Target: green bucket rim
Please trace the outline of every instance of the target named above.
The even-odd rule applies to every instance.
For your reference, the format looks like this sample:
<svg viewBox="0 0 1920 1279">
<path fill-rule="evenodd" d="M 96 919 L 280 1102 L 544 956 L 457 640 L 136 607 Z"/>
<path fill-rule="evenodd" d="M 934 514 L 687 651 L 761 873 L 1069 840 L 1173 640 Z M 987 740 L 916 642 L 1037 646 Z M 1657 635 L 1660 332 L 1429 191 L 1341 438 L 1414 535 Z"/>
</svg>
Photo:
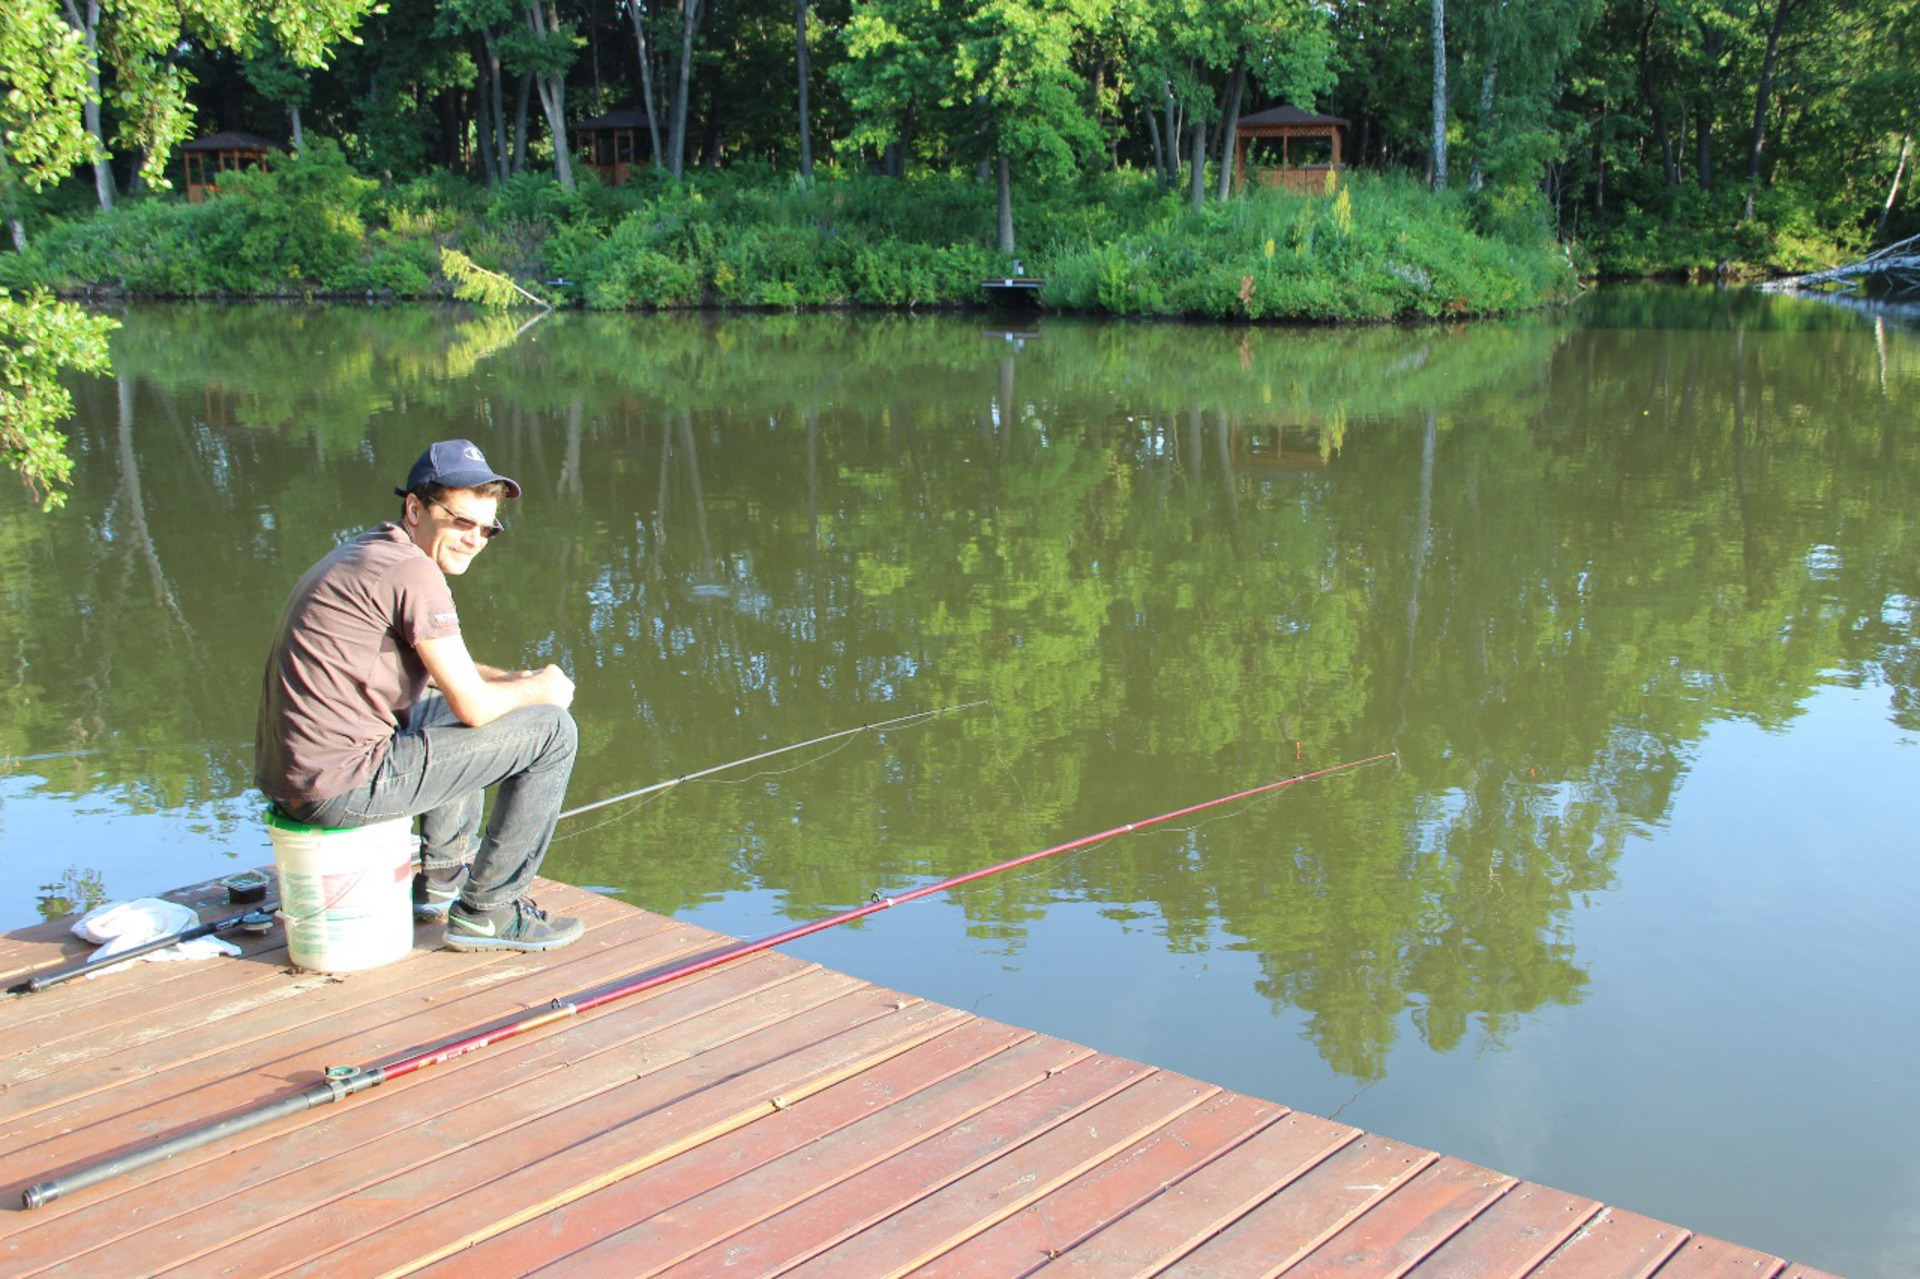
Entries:
<svg viewBox="0 0 1920 1279">
<path fill-rule="evenodd" d="M 367 825 L 343 827 L 327 827 L 305 824 L 290 818 L 275 805 L 267 804 L 262 813 L 269 828 L 294 833 L 320 835 L 343 834 L 364 831 L 371 826 L 377 826 L 385 823 L 371 823 Z M 404 821 L 411 819 L 398 818 L 391 820 Z"/>
</svg>

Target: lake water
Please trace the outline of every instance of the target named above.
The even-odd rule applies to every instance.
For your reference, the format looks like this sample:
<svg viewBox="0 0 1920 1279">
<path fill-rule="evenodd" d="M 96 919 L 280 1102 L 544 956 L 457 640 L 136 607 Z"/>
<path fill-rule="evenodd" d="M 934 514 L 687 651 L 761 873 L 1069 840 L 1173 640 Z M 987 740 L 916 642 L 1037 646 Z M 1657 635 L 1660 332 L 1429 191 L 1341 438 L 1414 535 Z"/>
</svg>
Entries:
<svg viewBox="0 0 1920 1279">
<path fill-rule="evenodd" d="M 142 307 L 123 314 L 111 377 L 77 380 L 72 501 L 50 516 L 0 484 L 0 926 L 17 927 L 91 896 L 134 897 L 270 859 L 248 783 L 258 679 L 270 631 L 293 580 L 342 536 L 393 514 L 392 488 L 428 440 L 467 435 L 527 491 L 456 594 L 474 654 L 501 666 L 559 662 L 575 675 L 583 746 L 570 806 L 856 725 L 985 699 L 985 705 L 775 758 L 564 822 L 546 872 L 741 937 L 759 937 L 925 883 L 1266 782 L 1388 751 L 1396 757 L 1054 858 L 813 936 L 789 949 L 882 984 L 1176 1070 L 1838 1272 L 1865 1277 L 1920 1272 L 1920 1125 L 1915 1124 L 1920 668 L 1920 333 L 1868 315 L 1733 292 L 1601 291 L 1564 312 L 1454 327 L 1303 330 L 934 317 L 497 317 L 427 310 Z"/>
</svg>

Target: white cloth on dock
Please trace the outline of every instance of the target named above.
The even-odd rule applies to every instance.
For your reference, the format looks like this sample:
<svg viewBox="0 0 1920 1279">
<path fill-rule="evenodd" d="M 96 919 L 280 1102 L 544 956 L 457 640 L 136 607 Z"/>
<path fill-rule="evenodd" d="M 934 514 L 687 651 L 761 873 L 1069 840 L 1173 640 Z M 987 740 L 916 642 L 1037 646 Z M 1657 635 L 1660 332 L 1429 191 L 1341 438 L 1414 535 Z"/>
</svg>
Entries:
<svg viewBox="0 0 1920 1279">
<path fill-rule="evenodd" d="M 199 914 L 182 904 L 150 897 L 93 908 L 73 924 L 72 931 L 82 939 L 100 946 L 87 960 L 90 964 L 108 960 L 127 950 L 199 926 Z M 175 961 L 241 954 L 239 947 L 209 934 L 147 953 L 137 958 L 158 961 Z"/>
</svg>

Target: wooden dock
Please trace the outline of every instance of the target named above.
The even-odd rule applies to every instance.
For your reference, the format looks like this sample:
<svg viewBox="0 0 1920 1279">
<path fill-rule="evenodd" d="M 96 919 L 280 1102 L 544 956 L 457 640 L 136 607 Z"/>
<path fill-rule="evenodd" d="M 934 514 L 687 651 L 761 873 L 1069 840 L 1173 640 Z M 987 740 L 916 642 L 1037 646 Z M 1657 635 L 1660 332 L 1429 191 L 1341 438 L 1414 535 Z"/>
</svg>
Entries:
<svg viewBox="0 0 1920 1279">
<path fill-rule="evenodd" d="M 1814 1277 L 1805 1267 L 1155 1068 L 916 999 L 771 951 L 741 959 L 27 1210 L 24 1187 L 312 1085 L 325 1067 L 391 1060 L 610 981 L 705 953 L 733 940 L 560 884 L 542 884 L 542 904 L 590 920 L 584 941 L 545 956 L 460 954 L 439 948 L 439 928 L 424 925 L 405 961 L 336 978 L 291 971 L 281 931 L 246 940 L 243 958 L 140 964 L 0 1004 L 0 1272 L 9 1276 L 288 1275 L 773 1275 L 1072 1275 L 1684 1277 Z M 0 937 L 0 977 L 9 985 L 85 951 L 59 924 Z M 211 919 L 236 913 L 214 884 L 175 893 Z"/>
</svg>

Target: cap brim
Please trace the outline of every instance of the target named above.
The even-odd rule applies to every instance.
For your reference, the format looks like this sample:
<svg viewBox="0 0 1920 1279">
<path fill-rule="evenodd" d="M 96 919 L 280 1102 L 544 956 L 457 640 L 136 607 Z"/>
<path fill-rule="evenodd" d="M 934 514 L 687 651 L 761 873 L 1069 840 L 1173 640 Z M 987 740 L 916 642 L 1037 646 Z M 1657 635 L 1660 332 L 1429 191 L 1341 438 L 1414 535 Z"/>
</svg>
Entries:
<svg viewBox="0 0 1920 1279">
<path fill-rule="evenodd" d="M 508 499 L 517 499 L 521 493 L 521 486 L 510 478 L 487 471 L 452 472 L 444 473 L 436 477 L 435 482 L 447 488 L 477 488 L 487 483 L 498 482 L 506 486 Z"/>
</svg>

